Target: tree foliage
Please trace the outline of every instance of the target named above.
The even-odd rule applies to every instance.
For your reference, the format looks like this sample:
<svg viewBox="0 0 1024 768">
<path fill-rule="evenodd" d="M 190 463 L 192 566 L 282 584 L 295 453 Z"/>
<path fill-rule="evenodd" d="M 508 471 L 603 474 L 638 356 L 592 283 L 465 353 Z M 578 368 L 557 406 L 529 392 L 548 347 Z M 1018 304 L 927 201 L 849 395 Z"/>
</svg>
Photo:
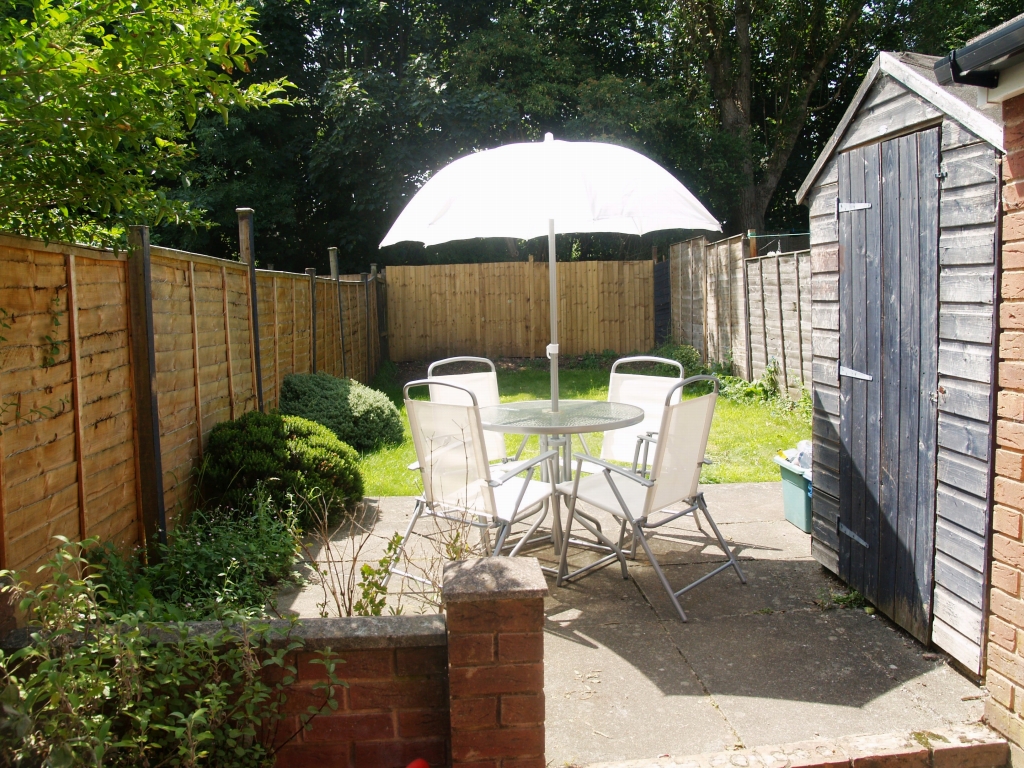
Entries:
<svg viewBox="0 0 1024 768">
<path fill-rule="evenodd" d="M 111 241 L 127 223 L 199 220 L 184 200 L 169 195 L 166 187 L 188 182 L 184 172 L 192 155 L 190 131 L 201 113 L 216 112 L 226 122 L 232 110 L 279 103 L 284 81 L 240 83 L 234 73 L 247 71 L 263 49 L 252 30 L 254 11 L 231 0 L 0 0 L 0 176 L 0 229 L 49 238 Z"/>
</svg>

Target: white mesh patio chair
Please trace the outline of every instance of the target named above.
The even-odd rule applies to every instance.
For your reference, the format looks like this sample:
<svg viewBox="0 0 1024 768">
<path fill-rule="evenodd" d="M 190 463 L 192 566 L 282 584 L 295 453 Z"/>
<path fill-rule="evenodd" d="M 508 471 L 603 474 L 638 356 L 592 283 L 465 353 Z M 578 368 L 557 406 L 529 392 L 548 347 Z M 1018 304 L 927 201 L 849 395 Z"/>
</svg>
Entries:
<svg viewBox="0 0 1024 768">
<path fill-rule="evenodd" d="M 676 387 L 684 378 L 684 368 L 678 361 L 652 356 L 633 356 L 619 359 L 613 364 L 609 378 L 608 401 L 624 403 L 640 407 L 645 413 L 642 423 L 628 428 L 604 432 L 600 456 L 602 460 L 628 463 L 637 471 L 646 474 L 650 446 L 656 442 L 663 412 L 669 393 L 673 392 L 671 402 L 679 402 L 680 390 Z M 621 372 L 618 367 L 635 363 L 655 363 L 678 368 L 679 376 L 666 376 Z M 585 473 L 596 473 L 600 468 L 585 461 L 582 468 Z M 589 453 L 586 443 L 581 439 L 584 453 Z"/>
<path fill-rule="evenodd" d="M 417 499 L 413 514 L 401 543 L 392 572 L 423 582 L 429 581 L 397 568 L 410 537 L 423 517 L 431 517 L 480 528 L 488 555 L 498 555 L 510 547 L 509 556 L 515 556 L 531 538 L 545 518 L 555 493 L 553 465 L 558 453 L 552 449 L 530 459 L 502 466 L 500 474 L 492 470 L 488 458 L 486 434 L 482 427 L 476 395 L 469 389 L 434 378 L 410 382 L 404 387 L 405 403 L 423 484 L 423 494 Z M 420 385 L 457 390 L 462 402 L 441 402 L 410 399 L 409 390 Z M 514 544 L 508 540 L 513 526 L 534 516 L 527 531 Z M 535 477 L 540 467 L 545 467 L 544 480 Z M 496 532 L 496 542 L 490 547 L 490 531 Z"/>
<path fill-rule="evenodd" d="M 710 376 L 694 376 L 674 385 L 666 395 L 649 477 L 614 464 L 579 453 L 574 454 L 578 468 L 574 481 L 560 484 L 557 491 L 569 496 L 569 517 L 564 532 L 557 585 L 618 559 L 624 579 L 628 577 L 623 541 L 626 527 L 631 527 L 633 536 L 632 547 L 641 546 L 682 620 L 687 619 L 677 597 L 730 567 L 734 570 L 743 584 L 746 580 L 737 560 L 712 517 L 699 487 L 700 475 L 718 393 L 718 380 Z M 728 560 L 700 578 L 678 590 L 672 588 L 647 539 L 654 530 L 686 515 L 693 515 L 697 521 L 699 513 L 705 517 Z M 567 569 L 567 553 L 573 525 L 577 521 L 594 535 L 608 554 L 588 565 L 569 573 Z M 609 513 L 621 523 L 617 541 L 606 536 L 587 516 L 576 512 L 580 501 Z M 713 382 L 713 392 L 684 401 L 678 397 L 684 387 L 699 381 Z M 578 469 L 586 460 L 600 467 L 600 473 L 583 476 Z M 687 507 L 679 511 L 666 508 L 684 501 Z"/>
</svg>

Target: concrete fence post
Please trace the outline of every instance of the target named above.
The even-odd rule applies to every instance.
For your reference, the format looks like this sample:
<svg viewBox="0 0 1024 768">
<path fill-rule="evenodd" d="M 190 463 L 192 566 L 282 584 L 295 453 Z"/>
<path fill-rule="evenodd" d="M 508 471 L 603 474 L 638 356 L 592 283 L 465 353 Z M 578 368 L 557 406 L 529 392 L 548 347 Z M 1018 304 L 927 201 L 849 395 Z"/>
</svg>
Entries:
<svg viewBox="0 0 1024 768">
<path fill-rule="evenodd" d="M 543 600 L 548 588 L 536 558 L 490 558 L 450 563 L 444 568 L 442 598 L 447 618 L 452 765 L 485 768 L 545 768 L 545 715 L 543 653 Z"/>
</svg>

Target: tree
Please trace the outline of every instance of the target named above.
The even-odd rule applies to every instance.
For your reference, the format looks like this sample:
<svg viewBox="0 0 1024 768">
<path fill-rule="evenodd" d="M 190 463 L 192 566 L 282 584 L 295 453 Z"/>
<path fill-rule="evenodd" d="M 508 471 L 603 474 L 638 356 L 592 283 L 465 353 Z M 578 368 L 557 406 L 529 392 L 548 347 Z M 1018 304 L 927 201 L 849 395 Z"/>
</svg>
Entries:
<svg viewBox="0 0 1024 768">
<path fill-rule="evenodd" d="M 52 239 L 116 242 L 128 223 L 158 224 L 163 218 L 198 224 L 199 216 L 187 204 L 168 195 L 166 186 L 178 184 L 191 155 L 188 133 L 201 113 L 215 112 L 225 121 L 233 108 L 248 109 L 282 102 L 283 79 L 240 85 L 234 73 L 247 71 L 264 50 L 252 31 L 254 11 L 229 0 L 0 0 L 0 199 L 0 229 Z"/>
<path fill-rule="evenodd" d="M 862 72 L 860 64 L 873 58 L 877 33 L 895 22 L 894 7 L 870 0 L 783 0 L 773 3 L 755 3 L 750 0 L 709 0 L 675 4 L 671 25 L 678 78 L 699 84 L 690 91 L 694 99 L 704 98 L 721 131 L 720 142 L 726 145 L 736 164 L 737 183 L 733 203 L 727 217 L 728 231 L 764 230 L 765 215 L 812 112 L 849 93 L 844 86 Z"/>
</svg>

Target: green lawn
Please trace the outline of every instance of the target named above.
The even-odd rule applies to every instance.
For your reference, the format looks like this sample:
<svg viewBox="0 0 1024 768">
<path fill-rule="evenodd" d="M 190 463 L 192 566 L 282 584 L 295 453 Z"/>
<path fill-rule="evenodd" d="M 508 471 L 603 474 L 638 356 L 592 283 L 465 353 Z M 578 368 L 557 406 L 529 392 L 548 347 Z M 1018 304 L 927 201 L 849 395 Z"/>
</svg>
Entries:
<svg viewBox="0 0 1024 768">
<path fill-rule="evenodd" d="M 810 420 L 798 411 L 789 411 L 760 402 L 740 402 L 719 398 L 706 454 L 715 462 L 704 469 L 701 482 L 710 483 L 745 482 L 779 480 L 779 470 L 771 458 L 779 449 L 794 447 L 799 440 L 810 438 Z M 369 496 L 415 495 L 421 492 L 418 473 L 408 471 L 407 466 L 416 459 L 406 420 L 405 441 L 400 445 L 361 457 L 360 467 Z M 505 401 L 547 399 L 549 392 L 549 375 L 547 370 L 498 371 L 499 388 Z M 560 395 L 566 399 L 606 399 L 607 393 L 608 371 L 568 369 L 560 372 Z M 588 435 L 588 447 L 596 454 L 600 449 L 602 434 Z M 521 438 L 510 434 L 507 438 L 509 456 L 513 455 Z M 532 438 L 523 456 L 535 455 L 537 448 L 536 438 Z M 399 407 L 405 420 L 405 408 Z"/>
</svg>

